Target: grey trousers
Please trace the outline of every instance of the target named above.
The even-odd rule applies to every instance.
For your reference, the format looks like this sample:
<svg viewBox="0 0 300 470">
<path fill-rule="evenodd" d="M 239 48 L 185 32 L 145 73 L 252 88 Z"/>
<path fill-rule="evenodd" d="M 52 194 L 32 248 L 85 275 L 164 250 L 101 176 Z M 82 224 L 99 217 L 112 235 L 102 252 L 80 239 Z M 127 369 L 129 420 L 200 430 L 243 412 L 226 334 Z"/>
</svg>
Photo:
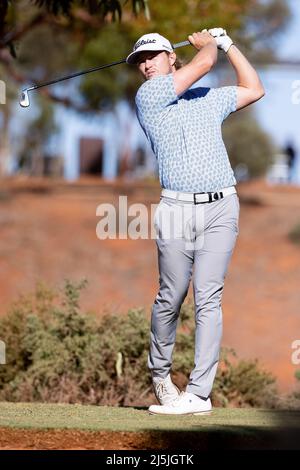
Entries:
<svg viewBox="0 0 300 470">
<path fill-rule="evenodd" d="M 240 207 L 238 195 L 235 193 L 213 202 L 196 205 L 192 202 L 183 202 L 162 196 L 154 214 L 154 223 L 158 255 L 159 277 L 159 291 L 152 306 L 150 341 L 150 348 L 148 356 L 148 366 L 153 376 L 165 378 L 170 371 L 172 363 L 172 354 L 176 337 L 177 322 L 181 306 L 187 294 L 193 273 L 193 290 L 195 310 L 195 337 L 194 368 L 191 372 L 186 390 L 204 398 L 210 395 L 218 365 L 222 333 L 222 314 L 221 301 L 225 277 L 239 231 L 239 213 Z"/>
</svg>

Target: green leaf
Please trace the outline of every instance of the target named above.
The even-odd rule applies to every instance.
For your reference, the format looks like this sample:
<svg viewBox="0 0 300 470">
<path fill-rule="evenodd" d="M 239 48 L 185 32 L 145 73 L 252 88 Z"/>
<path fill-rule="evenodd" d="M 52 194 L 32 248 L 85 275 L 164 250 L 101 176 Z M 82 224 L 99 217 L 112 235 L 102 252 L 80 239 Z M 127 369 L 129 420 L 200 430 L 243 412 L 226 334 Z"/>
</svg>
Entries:
<svg viewBox="0 0 300 470">
<path fill-rule="evenodd" d="M 9 48 L 11 56 L 15 58 L 16 60 L 17 56 L 16 51 L 14 44 L 12 42 L 10 43 L 9 44 Z"/>
</svg>

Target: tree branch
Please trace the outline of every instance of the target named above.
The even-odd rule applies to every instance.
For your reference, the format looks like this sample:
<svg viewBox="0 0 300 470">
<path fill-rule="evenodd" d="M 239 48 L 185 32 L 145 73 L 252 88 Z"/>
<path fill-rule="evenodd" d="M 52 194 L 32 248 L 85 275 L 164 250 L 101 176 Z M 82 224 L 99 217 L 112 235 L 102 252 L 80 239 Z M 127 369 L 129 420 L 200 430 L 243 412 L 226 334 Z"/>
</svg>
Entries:
<svg viewBox="0 0 300 470">
<path fill-rule="evenodd" d="M 29 21 L 29 22 L 20 26 L 9 32 L 5 35 L 3 39 L 0 40 L 0 48 L 3 48 L 7 46 L 14 41 L 19 39 L 30 30 L 33 28 L 46 21 L 47 17 L 47 13 L 40 13 L 36 15 Z"/>
<path fill-rule="evenodd" d="M 83 22 L 91 26 L 96 28 L 101 27 L 104 25 L 104 20 L 92 15 L 85 10 L 81 8 L 77 8 L 70 12 L 70 16 L 74 18 L 79 19 Z"/>
</svg>

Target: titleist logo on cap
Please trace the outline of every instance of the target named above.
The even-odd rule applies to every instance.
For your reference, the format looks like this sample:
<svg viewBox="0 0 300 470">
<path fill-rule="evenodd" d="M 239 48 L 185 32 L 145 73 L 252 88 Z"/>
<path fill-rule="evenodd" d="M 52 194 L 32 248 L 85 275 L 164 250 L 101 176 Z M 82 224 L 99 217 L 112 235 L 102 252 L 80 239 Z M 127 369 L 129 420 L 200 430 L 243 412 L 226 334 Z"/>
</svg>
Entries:
<svg viewBox="0 0 300 470">
<path fill-rule="evenodd" d="M 146 40 L 147 41 L 143 40 L 139 41 L 135 44 L 134 49 L 135 50 L 139 47 L 146 44 L 151 43 L 156 43 L 156 39 L 150 39 Z"/>
</svg>

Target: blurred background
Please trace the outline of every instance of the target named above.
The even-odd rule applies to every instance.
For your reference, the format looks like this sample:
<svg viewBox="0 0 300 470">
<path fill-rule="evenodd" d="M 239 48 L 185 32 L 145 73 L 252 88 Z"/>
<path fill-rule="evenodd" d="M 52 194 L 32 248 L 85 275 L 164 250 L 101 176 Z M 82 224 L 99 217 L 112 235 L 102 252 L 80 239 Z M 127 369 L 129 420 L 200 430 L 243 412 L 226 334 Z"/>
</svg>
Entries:
<svg viewBox="0 0 300 470">
<path fill-rule="evenodd" d="M 107 314 L 125 315 L 129 308 L 143 308 L 148 321 L 158 286 L 158 271 L 155 242 L 151 239 L 115 239 L 99 240 L 96 235 L 96 207 L 102 203 L 113 203 L 117 209 L 120 195 L 128 195 L 128 204 L 141 202 L 149 206 L 159 201 L 160 189 L 155 158 L 135 116 L 134 97 L 143 80 L 134 67 L 123 64 L 31 92 L 31 107 L 19 107 L 20 91 L 24 88 L 82 70 L 125 58 L 140 35 L 155 31 L 169 38 L 172 43 L 184 41 L 191 32 L 222 26 L 257 70 L 265 87 L 266 95 L 258 102 L 230 116 L 223 125 L 223 136 L 238 183 L 237 187 L 241 204 L 239 237 L 227 276 L 223 298 L 224 331 L 223 346 L 234 349 L 240 358 L 247 360 L 257 358 L 262 367 L 274 375 L 280 394 L 295 393 L 300 360 L 292 360 L 296 340 L 300 340 L 300 58 L 299 46 L 300 2 L 296 0 L 178 0 L 172 3 L 155 0 L 110 1 L 78 0 L 3 0 L 0 6 L 0 255 L 0 316 L 5 319 L 14 302 L 35 291 L 38 282 L 60 291 L 66 279 L 75 284 L 86 278 L 87 284 L 80 294 L 80 308 L 100 318 Z M 195 85 L 214 87 L 235 84 L 235 76 L 227 58 L 219 51 L 218 62 L 213 71 Z M 185 64 L 196 52 L 191 46 L 175 51 Z M 22 299 L 24 316 L 32 313 L 32 307 L 26 310 Z M 7 384 L 14 379 L 8 375 L 3 381 Z M 191 286 L 186 302 L 192 299 Z M 121 376 L 116 365 L 116 378 Z"/>
</svg>

